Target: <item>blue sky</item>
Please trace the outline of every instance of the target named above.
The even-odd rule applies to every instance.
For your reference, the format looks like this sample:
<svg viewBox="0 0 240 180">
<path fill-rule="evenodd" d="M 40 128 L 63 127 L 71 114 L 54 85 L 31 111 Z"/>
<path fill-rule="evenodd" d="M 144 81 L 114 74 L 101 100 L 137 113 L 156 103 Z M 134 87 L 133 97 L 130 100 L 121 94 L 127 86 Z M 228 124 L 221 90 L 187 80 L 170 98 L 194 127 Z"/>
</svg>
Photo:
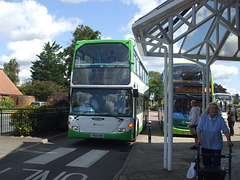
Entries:
<svg viewBox="0 0 240 180">
<path fill-rule="evenodd" d="M 43 44 L 49 41 L 58 43 L 64 48 L 70 44 L 72 36 L 72 33 L 79 24 L 90 27 L 94 30 L 99 30 L 101 33 L 101 38 L 104 39 L 108 38 L 115 39 L 128 39 L 129 37 L 133 37 L 131 27 L 134 21 L 135 21 L 165 1 L 166 0 L 80 0 L 0 0 L 0 68 L 3 68 L 3 64 L 13 58 L 16 58 L 18 63 L 20 64 L 20 71 L 19 75 L 21 82 L 30 77 L 30 70 L 31 62 L 37 59 L 36 54 L 42 53 Z M 239 71 L 240 63 L 226 62 L 221 61 L 214 64 L 212 68 L 214 75 L 214 81 L 219 84 L 221 84 L 230 91 L 228 92 L 235 93 L 240 90 L 239 78 Z M 161 59 L 143 58 L 145 64 L 148 70 L 152 70 L 162 72 L 163 68 L 163 62 Z"/>
</svg>

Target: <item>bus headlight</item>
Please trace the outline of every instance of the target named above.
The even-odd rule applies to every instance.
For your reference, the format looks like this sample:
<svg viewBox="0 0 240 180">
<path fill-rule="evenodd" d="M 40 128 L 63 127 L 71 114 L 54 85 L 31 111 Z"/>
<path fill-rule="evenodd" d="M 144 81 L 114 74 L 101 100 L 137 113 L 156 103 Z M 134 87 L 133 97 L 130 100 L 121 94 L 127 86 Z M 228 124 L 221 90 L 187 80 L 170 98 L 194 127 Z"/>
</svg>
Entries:
<svg viewBox="0 0 240 180">
<path fill-rule="evenodd" d="M 72 126 L 72 128 L 71 129 L 75 131 L 78 131 L 79 129 L 79 127 L 77 126 Z"/>
<path fill-rule="evenodd" d="M 119 128 L 118 131 L 121 132 L 126 132 L 126 129 L 124 128 Z"/>
</svg>

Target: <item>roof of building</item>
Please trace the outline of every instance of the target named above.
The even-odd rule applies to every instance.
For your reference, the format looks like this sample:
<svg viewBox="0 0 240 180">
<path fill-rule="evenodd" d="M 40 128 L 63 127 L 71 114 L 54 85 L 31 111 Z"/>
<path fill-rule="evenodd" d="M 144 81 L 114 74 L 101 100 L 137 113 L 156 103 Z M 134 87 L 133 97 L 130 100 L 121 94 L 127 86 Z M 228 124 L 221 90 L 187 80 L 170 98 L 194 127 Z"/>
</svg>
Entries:
<svg viewBox="0 0 240 180">
<path fill-rule="evenodd" d="M 4 71 L 0 69 L 0 95 L 22 95 L 22 94 L 14 84 L 4 72 Z"/>
</svg>

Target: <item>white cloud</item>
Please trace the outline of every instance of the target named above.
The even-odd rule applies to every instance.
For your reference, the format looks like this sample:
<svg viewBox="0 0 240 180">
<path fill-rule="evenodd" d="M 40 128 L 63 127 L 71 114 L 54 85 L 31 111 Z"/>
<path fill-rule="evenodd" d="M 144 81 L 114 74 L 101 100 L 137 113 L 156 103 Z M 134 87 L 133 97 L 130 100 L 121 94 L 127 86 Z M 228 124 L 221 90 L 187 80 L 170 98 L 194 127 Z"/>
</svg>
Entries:
<svg viewBox="0 0 240 180">
<path fill-rule="evenodd" d="M 142 56 L 142 58 L 143 62 L 146 67 L 148 71 L 156 71 L 161 73 L 163 71 L 164 65 L 164 59 L 160 57 L 156 57 Z"/>
<path fill-rule="evenodd" d="M 223 47 L 222 52 L 221 50 L 220 55 L 225 56 L 230 56 L 232 57 L 234 55 L 238 48 L 238 40 L 237 36 L 236 36 L 232 34 L 228 37 L 228 38 Z"/>
<path fill-rule="evenodd" d="M 49 14 L 47 8 L 33 0 L 25 0 L 21 2 L 15 1 L 12 2 L 0 1 L 0 40 L 6 42 L 8 51 L 7 54 L 0 54 L 0 62 L 2 66 L 4 62 L 8 62 L 10 59 L 15 58 L 20 65 L 20 71 L 19 75 L 21 82 L 25 79 L 30 77 L 30 71 L 31 61 L 35 61 L 37 59 L 36 54 L 42 52 L 44 43 L 50 42 L 59 35 L 65 32 L 69 32 L 74 30 L 81 21 L 80 19 L 76 18 L 68 18 L 62 17 L 58 18 L 54 15 Z"/>
<path fill-rule="evenodd" d="M 219 65 L 212 64 L 214 65 L 211 65 L 211 68 L 213 73 L 213 77 L 214 81 L 216 80 L 220 80 L 224 82 L 230 82 L 233 77 L 238 75 L 238 68 L 233 66 L 229 66 Z"/>
<path fill-rule="evenodd" d="M 20 72 L 19 75 L 21 78 L 19 84 L 25 83 L 24 82 L 24 81 L 30 78 L 31 74 L 30 70 L 30 66 L 24 66 L 26 67 L 22 67 Z"/>
<path fill-rule="evenodd" d="M 134 34 L 129 34 L 125 35 L 125 37 L 126 38 L 123 38 L 127 40 L 133 38 L 131 39 L 135 39 L 133 35 Z"/>
<path fill-rule="evenodd" d="M 0 39 L 15 41 L 27 40 L 36 39 L 46 39 L 51 38 L 60 34 L 60 33 L 73 30 L 81 20 L 77 19 L 70 19 L 72 18 L 67 19 L 63 17 L 57 20 L 55 16 L 49 14 L 46 7 L 43 6 L 32 0 L 28 0 L 30 1 L 25 1 L 16 3 L 12 3 L 3 1 L 0 1 L 0 20 L 1 18 L 0 25 L 1 29 L 0 30 Z"/>
<path fill-rule="evenodd" d="M 229 88 L 223 87 L 227 89 L 227 93 L 228 92 L 232 95 L 240 94 L 240 91 L 234 88 Z"/>
<path fill-rule="evenodd" d="M 37 59 L 36 55 L 41 53 L 43 49 L 43 45 L 48 42 L 52 43 L 51 42 L 51 39 L 42 40 L 36 39 L 35 39 L 31 41 L 25 41 L 9 42 L 7 46 L 9 50 L 13 52 L 12 54 L 8 55 L 4 55 L 1 57 L 0 58 L 3 62 L 7 62 L 11 59 L 16 58 L 18 63 L 20 64 L 20 71 L 19 75 L 20 79 L 20 84 L 23 83 L 24 80 L 30 78 L 31 73 L 30 72 L 30 68 L 32 64 L 31 62 L 36 60 Z"/>
<path fill-rule="evenodd" d="M 130 31 L 133 23 L 140 18 L 151 11 L 152 10 L 158 6 L 163 2 L 166 0 L 147 0 L 149 1 L 143 0 L 122 0 L 122 2 L 128 5 L 132 4 L 136 5 L 139 9 L 140 11 L 134 15 L 133 19 L 129 22 L 127 26 L 123 27 L 122 26 L 122 31 Z"/>
<path fill-rule="evenodd" d="M 60 0 L 61 2 L 68 3 L 74 3 L 74 4 L 86 2 L 91 0 Z"/>
<path fill-rule="evenodd" d="M 4 55 L 0 58 L 4 61 L 7 61 L 13 58 L 16 58 L 18 63 L 30 63 L 30 62 L 35 60 L 36 58 L 36 54 L 39 54 L 43 49 L 43 47 L 44 43 L 51 42 L 51 39 L 40 40 L 38 39 L 34 39 L 30 41 L 25 41 L 9 42 L 7 46 L 9 50 L 13 52 L 11 55 L 7 56 L 8 55 Z"/>
<path fill-rule="evenodd" d="M 67 3 L 71 3 L 75 4 L 87 2 L 92 0 L 59 0 L 62 2 Z M 109 1 L 113 1 L 111 0 L 99 0 L 98 1 L 102 2 Z"/>
<path fill-rule="evenodd" d="M 101 39 L 112 39 L 112 37 L 110 36 L 106 36 L 108 37 L 101 37 Z"/>
</svg>

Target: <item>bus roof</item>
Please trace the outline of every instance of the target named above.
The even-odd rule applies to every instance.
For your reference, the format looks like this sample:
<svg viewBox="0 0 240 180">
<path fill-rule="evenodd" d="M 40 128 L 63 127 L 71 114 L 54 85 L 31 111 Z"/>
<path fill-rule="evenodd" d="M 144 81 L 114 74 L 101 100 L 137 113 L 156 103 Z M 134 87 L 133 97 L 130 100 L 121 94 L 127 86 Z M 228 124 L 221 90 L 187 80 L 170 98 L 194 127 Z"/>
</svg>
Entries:
<svg viewBox="0 0 240 180">
<path fill-rule="evenodd" d="M 132 41 L 132 39 L 128 40 L 121 40 L 117 39 L 119 40 L 115 39 L 97 39 L 93 40 L 84 40 L 78 41 L 77 40 L 76 45 L 82 44 L 83 46 L 83 44 L 92 43 L 100 43 L 113 42 L 128 43 L 126 42 Z"/>
</svg>

